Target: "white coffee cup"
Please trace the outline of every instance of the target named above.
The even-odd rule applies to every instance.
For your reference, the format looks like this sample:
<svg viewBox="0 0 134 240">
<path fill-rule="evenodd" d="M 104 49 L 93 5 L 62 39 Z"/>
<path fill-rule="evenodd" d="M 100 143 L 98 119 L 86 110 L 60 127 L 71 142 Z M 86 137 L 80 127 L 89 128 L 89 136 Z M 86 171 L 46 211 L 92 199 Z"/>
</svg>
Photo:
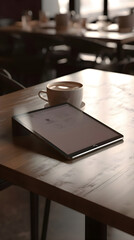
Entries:
<svg viewBox="0 0 134 240">
<path fill-rule="evenodd" d="M 49 103 L 49 105 L 55 105 L 63 103 L 69 103 L 77 107 L 80 107 L 82 103 L 83 93 L 83 84 L 79 83 L 80 82 L 65 81 L 61 81 L 59 82 L 55 82 L 48 84 L 46 90 L 40 90 L 38 94 L 40 98 Z"/>
</svg>

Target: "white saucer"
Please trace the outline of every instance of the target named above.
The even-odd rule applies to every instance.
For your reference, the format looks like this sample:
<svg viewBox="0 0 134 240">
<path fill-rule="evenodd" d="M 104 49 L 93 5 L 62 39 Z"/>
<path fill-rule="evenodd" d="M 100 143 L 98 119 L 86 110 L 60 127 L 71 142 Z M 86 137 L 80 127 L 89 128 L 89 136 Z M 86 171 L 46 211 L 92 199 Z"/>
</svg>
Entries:
<svg viewBox="0 0 134 240">
<path fill-rule="evenodd" d="M 82 102 L 80 108 L 81 109 L 83 109 L 85 106 L 85 102 Z M 50 107 L 50 105 L 51 104 L 47 103 L 43 106 L 46 107 Z"/>
</svg>

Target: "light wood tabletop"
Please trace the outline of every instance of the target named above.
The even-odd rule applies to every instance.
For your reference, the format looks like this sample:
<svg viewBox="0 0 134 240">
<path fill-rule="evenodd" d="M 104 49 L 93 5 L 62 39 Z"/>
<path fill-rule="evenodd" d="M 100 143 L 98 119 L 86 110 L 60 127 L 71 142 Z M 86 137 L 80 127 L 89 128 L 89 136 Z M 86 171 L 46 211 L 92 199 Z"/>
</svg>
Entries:
<svg viewBox="0 0 134 240">
<path fill-rule="evenodd" d="M 51 147 L 42 141 L 32 135 L 19 136 L 13 137 L 12 132 L 12 116 L 21 113 L 38 109 L 44 107 L 44 101 L 38 97 L 38 91 L 46 88 L 46 83 L 44 83 L 0 97 L 0 176 L 15 184 L 73 209 L 85 215 L 87 222 L 90 225 L 89 217 L 102 226 L 110 225 L 134 236 L 134 145 L 134 77 L 129 75 L 101 71 L 99 70 L 88 69 L 53 80 L 77 81 L 83 83 L 84 87 L 84 93 L 83 102 L 86 104 L 82 110 L 106 124 L 118 131 L 124 135 L 124 141 L 105 148 L 84 156 L 72 161 L 67 161 Z M 86 239 L 94 239 L 87 234 Z M 105 236 L 99 239 L 106 239 L 106 233 Z"/>
</svg>

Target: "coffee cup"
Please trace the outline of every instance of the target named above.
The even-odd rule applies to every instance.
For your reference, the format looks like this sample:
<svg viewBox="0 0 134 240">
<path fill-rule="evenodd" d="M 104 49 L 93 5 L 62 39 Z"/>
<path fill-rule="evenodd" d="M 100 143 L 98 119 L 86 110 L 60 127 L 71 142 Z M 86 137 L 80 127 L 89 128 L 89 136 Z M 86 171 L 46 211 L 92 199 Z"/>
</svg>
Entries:
<svg viewBox="0 0 134 240">
<path fill-rule="evenodd" d="M 47 85 L 46 90 L 40 90 L 38 94 L 40 98 L 49 103 L 50 106 L 65 103 L 69 103 L 77 107 L 80 107 L 82 103 L 83 93 L 83 84 L 82 84 L 78 82 L 68 81 L 61 81 L 59 82 L 54 82 Z"/>
</svg>

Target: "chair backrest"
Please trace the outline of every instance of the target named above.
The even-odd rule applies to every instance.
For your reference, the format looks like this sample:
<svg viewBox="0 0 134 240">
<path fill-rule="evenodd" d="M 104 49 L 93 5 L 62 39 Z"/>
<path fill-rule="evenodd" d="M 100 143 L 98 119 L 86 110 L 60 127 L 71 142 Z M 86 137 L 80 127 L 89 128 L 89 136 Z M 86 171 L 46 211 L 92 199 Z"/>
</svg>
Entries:
<svg viewBox="0 0 134 240">
<path fill-rule="evenodd" d="M 24 86 L 17 82 L 18 81 L 13 80 L 10 74 L 7 70 L 3 69 L 0 69 L 0 95 L 4 95 L 15 91 L 20 90 L 24 88 Z M 12 184 L 7 181 L 2 179 L 0 179 L 0 191 L 10 186 Z"/>
<path fill-rule="evenodd" d="M 5 70 L 4 69 L 0 69 L 0 95 L 4 95 L 15 91 L 20 90 L 26 88 L 23 85 L 16 81 L 12 79 L 11 75 Z"/>
</svg>

